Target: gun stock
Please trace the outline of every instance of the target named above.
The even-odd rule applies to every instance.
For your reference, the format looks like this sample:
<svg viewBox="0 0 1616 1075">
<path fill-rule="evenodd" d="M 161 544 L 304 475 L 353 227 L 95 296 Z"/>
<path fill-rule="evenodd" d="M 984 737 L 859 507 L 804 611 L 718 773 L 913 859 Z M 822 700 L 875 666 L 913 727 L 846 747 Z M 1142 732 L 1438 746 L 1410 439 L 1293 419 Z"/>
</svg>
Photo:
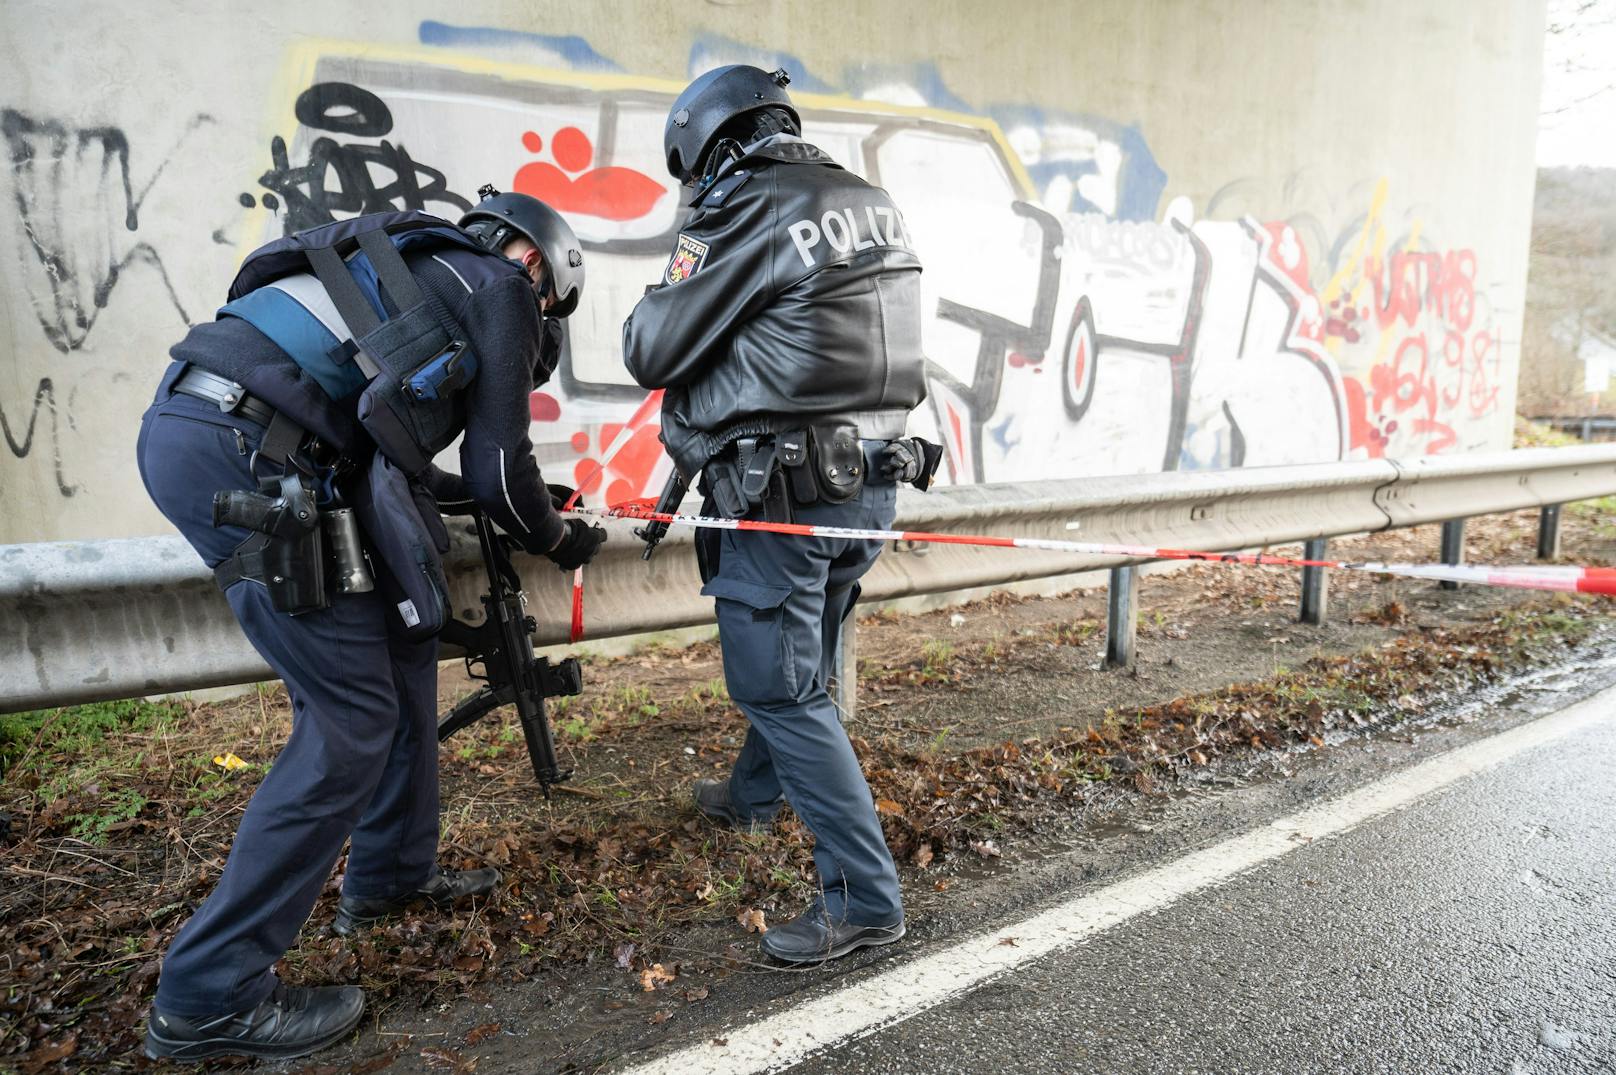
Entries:
<svg viewBox="0 0 1616 1075">
<path fill-rule="evenodd" d="M 437 724 L 439 742 L 503 705 L 515 705 L 534 773 L 547 799 L 550 785 L 567 780 L 572 771 L 560 768 L 544 703 L 546 697 L 578 694 L 581 690 L 581 669 L 573 657 L 552 665 L 547 658 L 534 657 L 531 636 L 537 625 L 527 614 L 520 579 L 492 525 L 481 512 L 473 513 L 489 584 L 489 592 L 482 597 L 485 613 L 484 622 L 476 627 L 452 619 L 440 635 L 444 640 L 465 650 L 468 671 L 480 663 L 485 686 L 444 715 Z"/>
</svg>

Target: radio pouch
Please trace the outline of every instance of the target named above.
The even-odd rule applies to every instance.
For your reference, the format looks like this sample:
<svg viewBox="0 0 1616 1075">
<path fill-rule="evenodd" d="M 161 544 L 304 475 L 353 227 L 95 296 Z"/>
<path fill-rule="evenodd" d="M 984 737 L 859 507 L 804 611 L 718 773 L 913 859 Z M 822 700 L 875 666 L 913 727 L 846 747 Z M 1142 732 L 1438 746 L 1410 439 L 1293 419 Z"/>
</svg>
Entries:
<svg viewBox="0 0 1616 1075">
<path fill-rule="evenodd" d="M 777 455 L 789 487 L 793 502 L 801 507 L 812 504 L 818 500 L 818 490 L 810 460 L 811 456 L 808 430 L 798 430 L 781 434 L 777 441 Z"/>
<path fill-rule="evenodd" d="M 477 364 L 462 342 L 451 338 L 445 325 L 453 325 L 441 303 L 417 282 L 385 231 L 374 229 L 357 233 L 358 249 L 366 255 L 382 288 L 400 312 L 381 321 L 334 245 L 308 249 L 310 266 L 354 334 L 354 361 L 369 380 L 358 399 L 357 418 L 382 451 L 412 478 L 425 469 L 435 454 L 450 444 L 464 427 L 464 397 L 458 390 L 470 382 Z"/>
</svg>

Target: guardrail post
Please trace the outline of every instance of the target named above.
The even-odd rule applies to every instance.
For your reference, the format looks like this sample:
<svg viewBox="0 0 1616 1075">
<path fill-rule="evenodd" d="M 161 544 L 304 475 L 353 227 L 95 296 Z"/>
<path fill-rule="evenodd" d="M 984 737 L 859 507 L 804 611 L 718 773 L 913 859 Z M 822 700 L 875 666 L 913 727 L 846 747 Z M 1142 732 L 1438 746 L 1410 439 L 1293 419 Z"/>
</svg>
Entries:
<svg viewBox="0 0 1616 1075">
<path fill-rule="evenodd" d="M 1302 569 L 1300 621 L 1305 624 L 1322 625 L 1327 612 L 1328 588 L 1325 568 L 1308 566 Z M 1323 560 L 1327 554 L 1327 539 L 1313 539 L 1305 542 L 1303 557 L 1308 560 Z"/>
<path fill-rule="evenodd" d="M 1138 612 L 1138 569 L 1136 565 L 1110 568 L 1107 605 L 1106 666 L 1130 670 L 1134 667 L 1135 659 Z"/>
<path fill-rule="evenodd" d="M 1561 504 L 1544 505 L 1540 512 L 1537 558 L 1541 560 L 1554 560 L 1559 558 L 1561 554 L 1560 519 Z"/>
<path fill-rule="evenodd" d="M 1464 563 L 1464 539 L 1465 519 L 1461 518 L 1442 522 L 1440 549 L 1440 559 L 1443 564 L 1456 566 Z M 1453 581 L 1442 581 L 1439 586 L 1446 590 L 1457 590 L 1460 584 Z"/>
<path fill-rule="evenodd" d="M 851 612 L 841 627 L 839 647 L 833 664 L 831 680 L 828 686 L 831 697 L 837 708 L 839 719 L 845 724 L 855 717 L 857 699 L 857 660 L 856 621 Z"/>
</svg>

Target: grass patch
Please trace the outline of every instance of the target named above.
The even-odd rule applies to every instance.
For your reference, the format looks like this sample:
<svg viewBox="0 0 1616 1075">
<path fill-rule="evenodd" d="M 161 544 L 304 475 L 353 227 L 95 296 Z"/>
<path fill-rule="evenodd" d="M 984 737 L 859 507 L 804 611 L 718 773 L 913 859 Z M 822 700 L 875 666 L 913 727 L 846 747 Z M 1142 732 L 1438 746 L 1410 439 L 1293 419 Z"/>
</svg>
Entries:
<svg viewBox="0 0 1616 1075">
<path fill-rule="evenodd" d="M 0 779 L 17 777 L 12 770 L 21 765 L 44 781 L 93 761 L 111 735 L 128 732 L 159 732 L 175 724 L 185 709 L 179 702 L 152 703 L 137 698 L 116 701 L 0 715 Z"/>
</svg>

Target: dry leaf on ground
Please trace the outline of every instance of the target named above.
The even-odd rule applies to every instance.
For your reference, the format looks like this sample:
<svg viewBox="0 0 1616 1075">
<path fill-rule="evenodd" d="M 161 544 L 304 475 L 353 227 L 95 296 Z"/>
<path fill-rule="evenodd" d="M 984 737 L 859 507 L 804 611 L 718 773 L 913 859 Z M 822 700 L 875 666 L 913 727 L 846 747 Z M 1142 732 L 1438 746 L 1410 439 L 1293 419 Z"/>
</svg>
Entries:
<svg viewBox="0 0 1616 1075">
<path fill-rule="evenodd" d="M 639 978 L 643 990 L 649 992 L 664 984 L 674 981 L 677 976 L 676 969 L 670 971 L 660 963 L 654 963 L 652 966 L 642 971 Z"/>
</svg>

